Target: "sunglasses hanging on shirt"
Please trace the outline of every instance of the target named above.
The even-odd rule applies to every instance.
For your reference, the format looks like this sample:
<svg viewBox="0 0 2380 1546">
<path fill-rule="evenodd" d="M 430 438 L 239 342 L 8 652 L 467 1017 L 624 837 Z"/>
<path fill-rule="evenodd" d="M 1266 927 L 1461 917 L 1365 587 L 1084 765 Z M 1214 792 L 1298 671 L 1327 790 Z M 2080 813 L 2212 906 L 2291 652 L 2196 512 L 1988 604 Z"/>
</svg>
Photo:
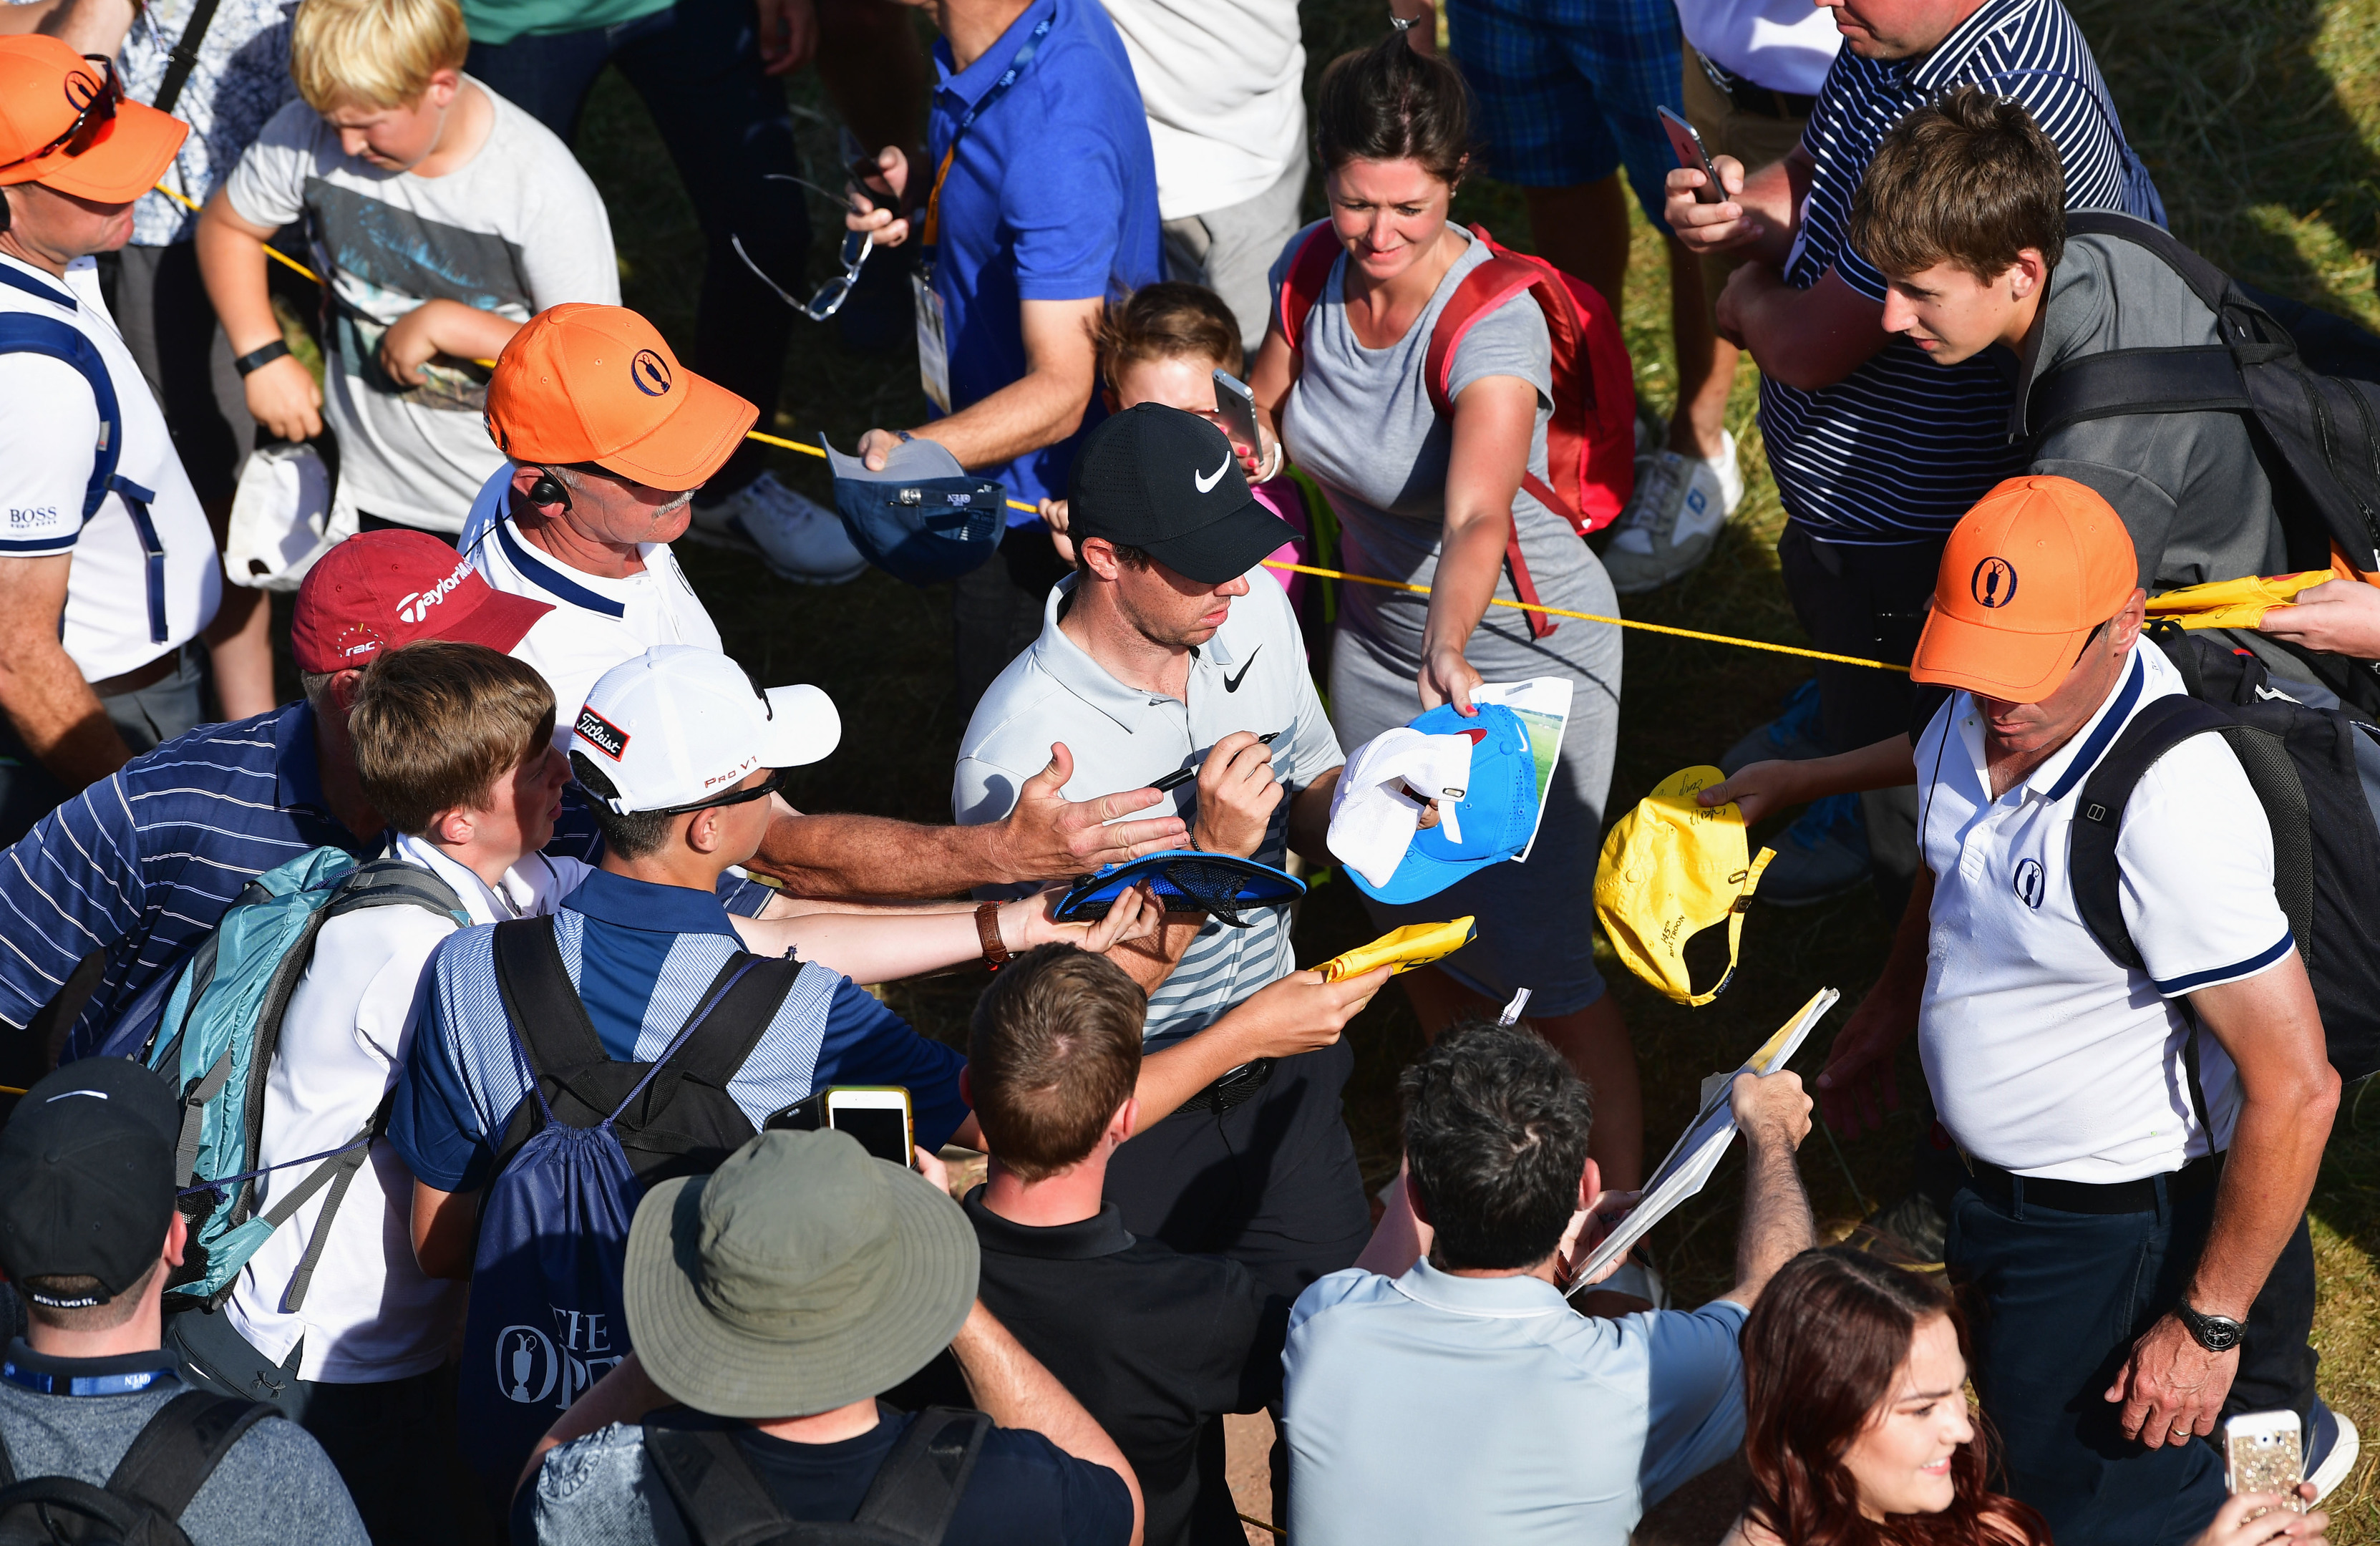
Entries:
<svg viewBox="0 0 2380 1546">
<path fill-rule="evenodd" d="M 807 302 L 800 301 L 770 275 L 747 254 L 738 236 L 731 234 L 731 246 L 749 271 L 792 309 L 817 323 L 832 318 L 845 303 L 874 245 L 872 234 L 846 229 L 838 252 L 844 272 L 825 281 Z M 849 198 L 787 174 L 767 174 L 762 180 L 786 182 L 831 199 L 841 211 L 858 213 L 858 207 Z"/>
</svg>

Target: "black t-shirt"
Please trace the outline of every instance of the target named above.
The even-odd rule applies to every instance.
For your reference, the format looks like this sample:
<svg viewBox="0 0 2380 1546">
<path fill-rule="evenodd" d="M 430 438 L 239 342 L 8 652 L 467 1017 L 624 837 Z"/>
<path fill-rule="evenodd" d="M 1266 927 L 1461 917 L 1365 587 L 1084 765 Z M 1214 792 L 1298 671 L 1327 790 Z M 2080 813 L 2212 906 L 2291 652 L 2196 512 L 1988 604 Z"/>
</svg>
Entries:
<svg viewBox="0 0 2380 1546">
<path fill-rule="evenodd" d="M 1201 1454 L 1200 1430 L 1220 1414 L 1257 1411 L 1278 1394 L 1288 1305 L 1259 1291 L 1245 1267 L 1223 1258 L 1184 1254 L 1125 1231 L 1116 1204 L 1078 1223 L 1044 1227 L 1017 1224 L 988 1211 L 979 1187 L 963 1203 L 982 1248 L 978 1294 L 986 1308 L 1084 1405 L 1132 1462 L 1144 1496 L 1147 1546 L 1245 1540 L 1224 1476 L 1220 1443 Z M 948 1357 L 893 1398 L 966 1405 Z"/>
<path fill-rule="evenodd" d="M 1068 1455 L 1038 1432 L 996 1428 L 988 1434 L 944 1540 L 946 1546 L 1120 1546 L 1131 1536 L 1131 1495 L 1115 1472 Z M 738 1434 L 747 1459 L 789 1516 L 799 1521 L 848 1521 L 856 1514 L 877 1473 L 913 1421 L 914 1416 L 882 1407 L 879 1426 L 859 1437 L 831 1443 L 798 1443 L 774 1438 L 747 1426 Z"/>
</svg>

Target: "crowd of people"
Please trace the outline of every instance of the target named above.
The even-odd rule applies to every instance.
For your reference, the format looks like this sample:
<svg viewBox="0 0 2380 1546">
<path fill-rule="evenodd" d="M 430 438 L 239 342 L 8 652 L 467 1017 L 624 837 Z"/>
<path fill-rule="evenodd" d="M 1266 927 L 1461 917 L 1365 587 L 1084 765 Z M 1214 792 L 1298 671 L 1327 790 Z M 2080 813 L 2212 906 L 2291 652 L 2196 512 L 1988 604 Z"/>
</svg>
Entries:
<svg viewBox="0 0 2380 1546">
<path fill-rule="evenodd" d="M 2181 249 L 2076 22 L 2057 0 L 1393 0 L 1379 40 L 1330 62 L 1309 108 L 1296 10 L 1284 0 L 929 0 L 931 60 L 893 0 L 30 0 L 0 8 L 0 1019 L 27 1087 L 0 1132 L 0 1534 L 249 1543 L 1135 1542 L 1626 1540 L 1651 1506 L 1740 1454 L 1749 1481 L 1727 1545 L 2319 1542 L 2361 1438 L 2318 1393 L 2309 1199 L 2341 1089 L 2302 828 L 2265 814 L 2271 773 L 2193 709 L 2215 655 L 2260 700 L 2327 714 L 2379 766 L 2380 550 L 2330 529 L 2262 401 L 2201 390 L 2262 300 Z M 1594 901 L 1621 718 L 1621 633 L 1596 622 L 1708 557 L 1746 484 L 1723 414 L 1741 352 L 1756 364 L 1784 588 L 1825 663 L 1698 797 L 1779 833 L 1736 905 L 1811 903 L 1872 883 L 1900 921 L 1889 956 L 1814 1077 L 1746 1071 L 1713 1093 L 1744 1146 L 1733 1286 L 1686 1309 L 1643 1252 L 1597 1252 L 1646 1184 L 1638 1058 L 1596 953 Z M 870 565 L 856 518 L 795 493 L 760 460 L 799 310 L 854 349 L 917 348 L 923 417 L 867 431 L 837 482 L 1007 505 L 997 541 L 950 585 L 960 736 L 947 824 L 792 808 L 783 773 L 839 755 L 836 704 L 736 663 L 672 543 L 722 543 L 798 582 L 848 584 Z M 1382 932 L 1463 919 L 1465 940 L 1400 979 L 1428 1044 L 1402 1077 L 1401 1169 L 1371 1196 L 1340 1102 L 1360 1052 L 1345 1032 L 1392 972 L 1299 968 L 1289 900 L 1337 864 Z M 642 94 L 699 216 L 706 253 L 691 353 L 623 305 L 606 205 L 569 147 L 603 65 Z M 1824 1247 L 1796 1159 L 1813 1124 L 1879 1126 L 1912 1030 L 1931 1114 L 1909 1200 Z M 1662 237 L 1671 279 L 1676 414 L 1613 399 L 1630 216 L 1622 179 Z M 842 192 L 805 187 L 781 76 L 814 63 L 844 122 Z M 919 1033 L 870 987 L 962 969 L 989 972 L 963 1050 Z M 2287 574 L 2288 603 L 2222 615 L 2219 650 L 2151 620 L 2167 592 Z M 1272 1518 L 1246 1519 L 1226 1481 L 1225 1417 L 1272 1414 Z M 1456 189 L 1488 172 L 1525 191 L 1534 258 L 1451 218 Z M 2344 323 L 2272 299 L 2253 359 L 2337 359 Z M 2226 1423 L 2295 1423 L 2294 1472 L 2228 1474 Z M 1517 684 L 1566 702 L 1550 745 L 1512 740 Z M 842 225 L 842 272 L 808 283 L 819 218 Z"/>
</svg>

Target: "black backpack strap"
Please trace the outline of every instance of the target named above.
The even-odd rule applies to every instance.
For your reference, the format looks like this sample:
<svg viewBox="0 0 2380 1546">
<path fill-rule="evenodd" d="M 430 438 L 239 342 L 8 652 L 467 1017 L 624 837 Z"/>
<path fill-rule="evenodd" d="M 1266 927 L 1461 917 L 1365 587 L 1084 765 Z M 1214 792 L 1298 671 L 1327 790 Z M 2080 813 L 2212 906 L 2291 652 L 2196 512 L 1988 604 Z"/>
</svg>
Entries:
<svg viewBox="0 0 2380 1546">
<path fill-rule="evenodd" d="M 2115 961 L 2131 969 L 2144 966 L 2124 920 L 2120 905 L 2120 878 L 2116 851 L 2128 798 L 2150 766 L 2176 745 L 2199 734 L 2219 733 L 2233 722 L 2218 709 L 2188 697 L 2171 696 L 2153 700 L 2142 707 L 2085 779 L 2070 832 L 2069 874 L 2077 910 L 2086 929 Z"/>
<path fill-rule="evenodd" d="M 741 1453 L 734 1430 L 715 1426 L 686 1426 L 689 1415 L 681 1407 L 648 1416 L 643 1425 L 646 1462 L 661 1478 L 695 1546 L 757 1546 L 792 1533 L 795 1527 Z"/>
<path fill-rule="evenodd" d="M 2232 350 L 2222 345 L 2110 350 L 2076 359 L 2039 379 L 2033 385 L 2026 405 L 2026 429 L 2031 435 L 2042 438 L 2075 423 L 2109 417 L 2203 412 L 2253 412 Z"/>
<path fill-rule="evenodd" d="M 554 918 L 545 916 L 499 922 L 492 931 L 493 964 L 500 993 L 534 1080 L 553 1073 L 605 1060 L 609 1057 L 567 972 L 556 941 Z"/>
<path fill-rule="evenodd" d="M 2219 314 L 2232 287 L 2231 277 L 2161 227 L 2117 211 L 2068 211 L 2065 216 L 2066 237 L 2088 235 L 2116 237 L 2149 250 L 2182 279 L 2204 304 Z"/>
<path fill-rule="evenodd" d="M 170 114 L 197 64 L 200 46 L 218 7 L 219 0 L 198 0 L 191 15 L 168 55 L 169 67 L 151 104 L 160 112 Z"/>
<path fill-rule="evenodd" d="M 106 1481 L 106 1491 L 145 1504 L 167 1520 L 176 1520 L 230 1449 L 259 1421 L 276 1413 L 268 1404 L 193 1390 L 179 1394 L 163 1406 L 140 1430 Z"/>
<path fill-rule="evenodd" d="M 412 906 L 446 916 L 460 924 L 468 925 L 468 912 L 451 886 L 437 874 L 411 862 L 385 857 L 366 862 L 342 877 L 330 902 L 322 909 L 330 918 L 384 906 Z"/>
<path fill-rule="evenodd" d="M 919 1546 L 940 1546 L 993 1423 L 982 1411 L 936 1406 L 918 1412 L 905 1436 L 880 1468 L 853 1522 Z"/>
</svg>

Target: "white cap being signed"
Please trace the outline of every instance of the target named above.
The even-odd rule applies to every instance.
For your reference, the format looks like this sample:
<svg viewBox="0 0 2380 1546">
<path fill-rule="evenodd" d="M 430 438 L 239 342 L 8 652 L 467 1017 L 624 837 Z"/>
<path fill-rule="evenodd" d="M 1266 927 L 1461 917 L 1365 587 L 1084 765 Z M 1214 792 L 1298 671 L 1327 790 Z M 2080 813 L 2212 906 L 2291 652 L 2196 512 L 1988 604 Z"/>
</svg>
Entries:
<svg viewBox="0 0 2380 1546">
<path fill-rule="evenodd" d="M 602 802 L 619 813 L 662 811 L 691 807 L 727 792 L 758 771 L 806 765 L 829 756 L 840 741 L 840 715 L 826 693 L 811 685 L 759 688 L 735 661 L 722 652 L 689 645 L 662 645 L 613 667 L 596 682 L 577 719 L 572 744 L 609 778 L 617 794 Z"/>
<path fill-rule="evenodd" d="M 1387 885 L 1405 858 L 1421 821 L 1424 798 L 1438 802 L 1442 822 L 1452 830 L 1456 809 L 1469 783 L 1475 736 L 1464 734 L 1430 735 L 1405 725 L 1384 732 L 1354 750 L 1334 793 L 1327 837 L 1330 852 L 1377 887 Z M 1449 830 L 1449 840 L 1460 842 L 1459 831 Z"/>
</svg>

